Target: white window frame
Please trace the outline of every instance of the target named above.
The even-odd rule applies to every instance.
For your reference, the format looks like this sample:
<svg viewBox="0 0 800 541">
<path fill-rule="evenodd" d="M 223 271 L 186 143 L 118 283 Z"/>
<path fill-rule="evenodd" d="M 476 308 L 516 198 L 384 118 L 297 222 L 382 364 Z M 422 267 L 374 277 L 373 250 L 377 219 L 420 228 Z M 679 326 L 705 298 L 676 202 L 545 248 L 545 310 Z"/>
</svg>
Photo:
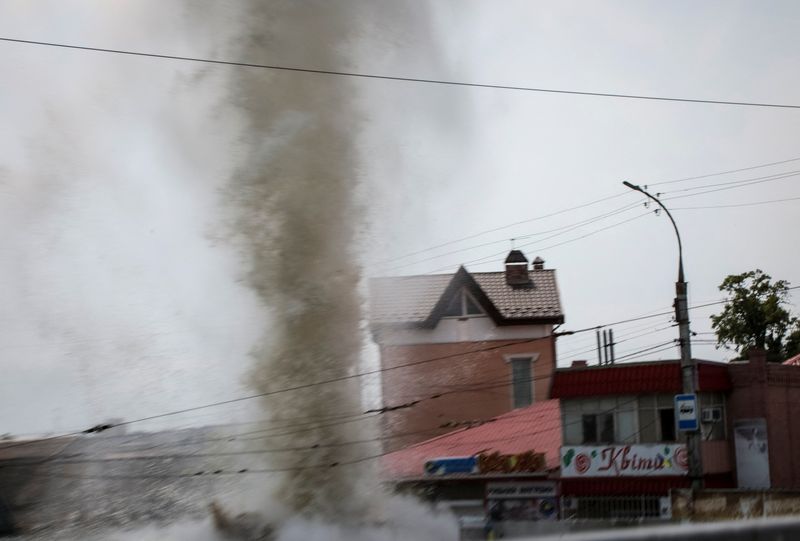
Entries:
<svg viewBox="0 0 800 541">
<path fill-rule="evenodd" d="M 632 395 L 620 395 L 611 397 L 587 397 L 570 399 L 562 401 L 562 437 L 566 445 L 582 445 L 583 438 L 582 415 L 591 415 L 612 414 L 614 426 L 614 444 L 625 444 L 640 443 L 639 406 L 639 398 Z M 621 431 L 624 425 L 619 421 L 622 413 L 631 414 L 632 426 L 632 438 L 623 441 Z M 576 442 L 574 438 L 568 437 L 567 424 L 579 427 L 581 435 Z M 614 400 L 613 407 L 609 404 L 603 405 L 603 402 Z"/>
</svg>

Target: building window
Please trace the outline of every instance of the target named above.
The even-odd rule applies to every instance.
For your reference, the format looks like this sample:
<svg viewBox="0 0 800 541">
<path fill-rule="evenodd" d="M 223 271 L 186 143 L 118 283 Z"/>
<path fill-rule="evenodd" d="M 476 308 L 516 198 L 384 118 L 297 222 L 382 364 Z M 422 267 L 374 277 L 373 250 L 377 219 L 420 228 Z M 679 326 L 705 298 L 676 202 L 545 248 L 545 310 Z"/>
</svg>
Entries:
<svg viewBox="0 0 800 541">
<path fill-rule="evenodd" d="M 561 404 L 563 432 L 563 440 L 565 445 L 579 445 L 586 444 L 590 445 L 612 443 L 624 444 L 637 443 L 639 434 L 636 398 L 632 396 L 614 396 L 574 399 L 562 399 Z"/>
<path fill-rule="evenodd" d="M 481 316 L 485 315 L 485 313 L 477 301 L 463 287 L 451 300 L 443 312 L 443 317 L 460 317 L 458 318 Z"/>
<path fill-rule="evenodd" d="M 676 432 L 676 422 L 673 395 L 659 394 L 657 395 L 643 395 L 639 397 L 639 416 L 640 436 L 639 440 L 643 443 L 670 442 L 676 442 L 684 438 Z"/>
<path fill-rule="evenodd" d="M 661 434 L 661 441 L 668 442 L 675 441 L 676 437 L 675 416 L 674 408 L 658 409 Z"/>
<path fill-rule="evenodd" d="M 582 444 L 612 443 L 615 441 L 614 418 L 614 414 L 609 412 L 608 413 L 592 414 L 583 414 L 582 419 L 583 436 L 582 439 Z"/>
<path fill-rule="evenodd" d="M 515 357 L 510 359 L 512 375 L 513 408 L 519 408 L 531 405 L 533 401 L 532 357 Z"/>
</svg>

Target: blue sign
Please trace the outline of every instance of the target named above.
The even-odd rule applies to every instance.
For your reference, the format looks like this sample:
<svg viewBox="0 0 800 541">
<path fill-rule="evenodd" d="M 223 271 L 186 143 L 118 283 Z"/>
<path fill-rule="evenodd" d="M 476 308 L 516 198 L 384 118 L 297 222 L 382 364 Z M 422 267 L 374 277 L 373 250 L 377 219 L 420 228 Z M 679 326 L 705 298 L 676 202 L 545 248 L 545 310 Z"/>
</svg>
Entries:
<svg viewBox="0 0 800 541">
<path fill-rule="evenodd" d="M 464 457 L 457 457 L 437 458 L 426 461 L 424 467 L 426 475 L 443 475 L 459 473 L 477 473 L 478 469 L 477 457 L 473 456 L 468 456 Z"/>
<path fill-rule="evenodd" d="M 678 431 L 697 431 L 699 428 L 699 423 L 697 402 L 697 398 L 695 394 L 683 394 L 675 396 L 675 415 Z"/>
</svg>

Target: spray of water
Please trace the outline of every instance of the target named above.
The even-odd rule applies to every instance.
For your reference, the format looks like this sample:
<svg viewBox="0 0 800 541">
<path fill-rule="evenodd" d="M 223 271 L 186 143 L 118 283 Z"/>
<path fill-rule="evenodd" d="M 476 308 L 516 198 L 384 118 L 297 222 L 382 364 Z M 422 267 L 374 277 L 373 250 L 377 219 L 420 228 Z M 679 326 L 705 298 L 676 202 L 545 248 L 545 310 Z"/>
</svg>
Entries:
<svg viewBox="0 0 800 541">
<path fill-rule="evenodd" d="M 353 90 L 345 80 L 289 73 L 240 70 L 233 73 L 231 91 L 243 114 L 243 159 L 230 184 L 229 196 L 236 210 L 235 231 L 243 245 L 249 265 L 247 281 L 273 316 L 273 324 L 254 353 L 256 361 L 250 382 L 259 391 L 266 391 L 346 375 L 357 369 L 361 347 L 359 280 L 360 274 L 354 240 L 362 220 L 356 197 L 358 178 L 355 143 L 359 117 L 353 104 Z M 274 495 L 297 514 L 349 521 L 364 520 L 369 511 L 369 478 L 360 465 L 346 464 L 364 455 L 364 449 L 342 446 L 321 448 L 312 453 L 294 453 L 271 458 L 271 465 L 289 470 Z M 270 44 L 301 43 L 304 64 L 334 69 L 341 67 L 355 14 L 335 2 L 251 2 L 245 14 L 246 31 L 239 41 L 239 58 L 263 57 Z M 323 418 L 360 409 L 357 381 L 315 387 L 275 396 L 265 406 L 271 416 Z M 333 425 L 323 422 L 317 427 L 280 440 L 285 445 L 309 445 L 358 439 L 358 423 Z M 281 21 L 292 20 L 291 29 L 303 28 L 307 41 L 285 34 Z"/>
</svg>

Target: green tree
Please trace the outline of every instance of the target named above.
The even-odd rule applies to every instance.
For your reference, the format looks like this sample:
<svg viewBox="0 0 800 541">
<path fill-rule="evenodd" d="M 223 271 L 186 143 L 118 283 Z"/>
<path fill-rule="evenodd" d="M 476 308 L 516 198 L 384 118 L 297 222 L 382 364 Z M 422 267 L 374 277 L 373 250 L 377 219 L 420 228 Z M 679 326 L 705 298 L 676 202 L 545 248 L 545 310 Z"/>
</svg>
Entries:
<svg viewBox="0 0 800 541">
<path fill-rule="evenodd" d="M 716 333 L 718 346 L 735 346 L 741 359 L 746 357 L 749 349 L 754 347 L 766 350 L 768 361 L 781 361 L 800 351 L 800 323 L 785 307 L 788 303 L 789 282 L 782 280 L 772 281 L 772 277 L 758 269 L 740 274 L 727 276 L 718 289 L 728 294 L 729 300 L 720 314 L 711 316 L 712 326 Z"/>
</svg>

